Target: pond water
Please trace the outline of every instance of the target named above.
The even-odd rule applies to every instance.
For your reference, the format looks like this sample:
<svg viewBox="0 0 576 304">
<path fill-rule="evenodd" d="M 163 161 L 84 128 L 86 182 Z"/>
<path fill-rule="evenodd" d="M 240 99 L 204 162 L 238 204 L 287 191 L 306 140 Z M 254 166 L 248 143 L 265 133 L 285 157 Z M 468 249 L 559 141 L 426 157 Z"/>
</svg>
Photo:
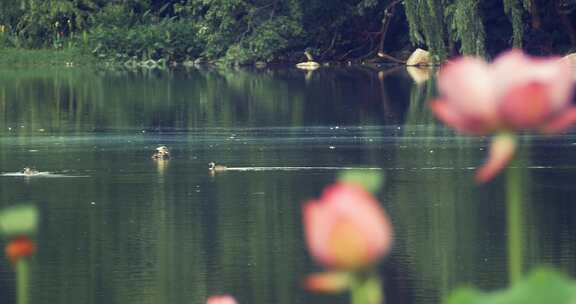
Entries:
<svg viewBox="0 0 576 304">
<path fill-rule="evenodd" d="M 397 237 L 391 254 L 380 266 L 388 303 L 437 303 L 455 287 L 469 283 L 485 289 L 503 288 L 508 283 L 507 220 L 502 176 L 485 186 L 474 186 L 473 173 L 486 154 L 486 139 L 458 136 L 435 121 L 425 102 L 434 94 L 433 83 L 414 84 L 403 70 L 382 73 L 365 67 L 323 68 L 311 74 L 292 69 L 258 70 L 211 70 L 127 72 L 81 68 L 1 70 L 0 77 L 0 172 L 0 206 L 31 202 L 41 211 L 38 251 L 32 266 L 32 303 L 203 303 L 209 294 L 231 293 L 242 303 L 347 303 L 347 296 L 318 296 L 302 290 L 302 277 L 319 269 L 308 256 L 303 237 L 300 206 L 334 180 L 341 168 L 371 168 L 380 170 L 386 178 L 379 197 L 393 221 Z M 523 136 L 517 164 L 523 180 L 522 225 L 522 264 L 526 270 L 544 263 L 572 274 L 576 273 L 576 221 L 571 218 L 576 211 L 576 132 L 557 137 Z M 0 290 L 3 303 L 14 303 L 14 277 L 8 261 L 0 259 Z M 168 145 L 173 156 L 169 161 L 153 161 L 150 155 L 158 145 Z M 51 174 L 29 178 L 12 174 L 29 165 Z M 210 174 L 207 166 L 210 161 L 244 169 Z"/>
</svg>

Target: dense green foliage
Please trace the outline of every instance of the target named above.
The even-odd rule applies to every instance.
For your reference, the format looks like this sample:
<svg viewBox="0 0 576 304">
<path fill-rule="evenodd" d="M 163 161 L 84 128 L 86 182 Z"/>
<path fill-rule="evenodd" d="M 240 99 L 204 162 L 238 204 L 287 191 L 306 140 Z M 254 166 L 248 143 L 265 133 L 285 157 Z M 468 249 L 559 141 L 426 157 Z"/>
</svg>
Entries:
<svg viewBox="0 0 576 304">
<path fill-rule="evenodd" d="M 569 0 L 548 1 L 540 0 L 357 0 L 251 0 L 46 0 L 0 0 L 0 47 L 39 48 L 55 48 L 80 47 L 100 57 L 122 61 L 131 60 L 164 59 L 174 61 L 202 58 L 210 60 L 223 59 L 229 62 L 244 63 L 258 61 L 303 60 L 302 52 L 307 49 L 322 60 L 365 59 L 375 57 L 379 51 L 403 57 L 416 46 L 430 49 L 440 59 L 459 53 L 484 55 L 496 53 L 507 47 L 524 47 L 536 53 L 564 52 L 572 49 L 576 40 L 575 29 L 571 22 L 574 9 Z"/>
<path fill-rule="evenodd" d="M 188 56 L 199 56 L 202 50 L 200 44 L 197 40 L 197 28 L 189 22 L 164 20 L 156 24 L 146 25 L 136 25 L 133 27 L 120 29 L 116 27 L 108 27 L 100 26 L 94 29 L 91 33 L 90 48 L 96 54 L 105 57 L 116 57 L 119 59 L 128 59 L 133 57 L 141 59 L 154 58 L 152 59 L 164 58 L 172 60 L 181 61 Z"/>
</svg>

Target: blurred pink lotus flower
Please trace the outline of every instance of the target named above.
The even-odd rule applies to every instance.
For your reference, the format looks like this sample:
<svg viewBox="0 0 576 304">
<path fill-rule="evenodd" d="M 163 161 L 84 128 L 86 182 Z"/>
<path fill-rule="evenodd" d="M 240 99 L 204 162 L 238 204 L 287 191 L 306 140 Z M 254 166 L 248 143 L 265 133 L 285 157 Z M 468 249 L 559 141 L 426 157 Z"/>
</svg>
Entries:
<svg viewBox="0 0 576 304">
<path fill-rule="evenodd" d="M 315 260 L 327 268 L 350 271 L 358 270 L 371 265 L 375 263 L 390 250 L 393 237 L 393 230 L 387 215 L 378 202 L 372 195 L 357 184 L 342 182 L 338 182 L 324 190 L 322 197 L 318 200 L 313 200 L 306 203 L 303 208 L 305 233 L 308 247 Z"/>
<path fill-rule="evenodd" d="M 515 133 L 523 131 L 538 131 L 549 134 L 560 132 L 571 126 L 576 119 L 576 108 L 571 105 L 574 84 L 570 65 L 558 58 L 536 58 L 528 56 L 519 50 L 511 50 L 499 56 L 493 63 L 489 64 L 479 58 L 463 57 L 447 63 L 441 68 L 438 79 L 438 86 L 441 96 L 431 103 L 432 110 L 438 118 L 448 125 L 463 133 L 473 135 L 485 135 L 493 133 Z M 486 165 L 479 170 L 476 180 L 483 182 L 490 180 L 504 167 L 513 156 L 515 148 L 515 140 L 501 138 L 492 142 L 490 157 Z"/>
<path fill-rule="evenodd" d="M 232 296 L 228 295 L 213 295 L 208 298 L 206 304 L 237 304 L 236 300 Z"/>
<path fill-rule="evenodd" d="M 11 240 L 7 244 L 5 248 L 5 252 L 7 256 L 13 264 L 16 264 L 20 259 L 32 256 L 36 250 L 36 246 L 34 242 L 27 236 L 20 236 L 16 238 Z"/>
</svg>

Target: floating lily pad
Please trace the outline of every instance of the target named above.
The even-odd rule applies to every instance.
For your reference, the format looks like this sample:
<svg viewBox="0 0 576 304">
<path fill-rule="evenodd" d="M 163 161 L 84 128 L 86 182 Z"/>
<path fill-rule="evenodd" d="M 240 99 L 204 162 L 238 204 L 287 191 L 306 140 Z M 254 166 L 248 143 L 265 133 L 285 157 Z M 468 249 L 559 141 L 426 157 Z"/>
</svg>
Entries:
<svg viewBox="0 0 576 304">
<path fill-rule="evenodd" d="M 0 233 L 5 236 L 23 235 L 24 234 L 28 235 L 36 232 L 38 224 L 38 212 L 36 207 L 32 205 L 21 205 L 10 207 L 0 210 Z"/>
<path fill-rule="evenodd" d="M 343 171 L 339 174 L 338 179 L 340 181 L 356 183 L 362 186 L 367 190 L 373 193 L 378 192 L 381 188 L 383 184 L 384 180 L 384 176 L 381 172 L 377 172 L 364 170 L 346 170 L 348 171 Z"/>
<path fill-rule="evenodd" d="M 544 304 L 572 304 L 576 303 L 576 282 L 561 273 L 547 269 L 540 269 L 533 272 L 515 285 L 508 289 L 492 292 L 484 292 L 471 288 L 462 288 L 455 291 L 443 302 L 446 304 Z"/>
</svg>

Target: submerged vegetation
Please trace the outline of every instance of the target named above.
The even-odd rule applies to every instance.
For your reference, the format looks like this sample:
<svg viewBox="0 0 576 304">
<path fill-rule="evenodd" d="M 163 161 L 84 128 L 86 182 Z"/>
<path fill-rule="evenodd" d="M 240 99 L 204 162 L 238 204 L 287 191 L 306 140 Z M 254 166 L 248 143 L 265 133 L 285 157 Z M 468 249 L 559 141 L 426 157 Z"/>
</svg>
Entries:
<svg viewBox="0 0 576 304">
<path fill-rule="evenodd" d="M 303 60 L 306 48 L 320 60 L 406 59 L 408 53 L 416 47 L 428 48 L 439 59 L 458 54 L 493 55 L 509 47 L 522 47 L 535 54 L 565 53 L 576 45 L 576 35 L 571 19 L 575 13 L 573 2 L 565 0 L 552 1 L 536 0 L 352 0 L 308 0 L 264 0 L 252 1 L 230 0 L 215 1 L 197 0 L 49 0 L 0 0 L 0 48 L 49 48 L 58 49 L 75 48 L 104 59 L 123 62 L 157 60 L 181 62 L 189 60 L 221 60 L 231 63 L 243 63 Z"/>
</svg>

